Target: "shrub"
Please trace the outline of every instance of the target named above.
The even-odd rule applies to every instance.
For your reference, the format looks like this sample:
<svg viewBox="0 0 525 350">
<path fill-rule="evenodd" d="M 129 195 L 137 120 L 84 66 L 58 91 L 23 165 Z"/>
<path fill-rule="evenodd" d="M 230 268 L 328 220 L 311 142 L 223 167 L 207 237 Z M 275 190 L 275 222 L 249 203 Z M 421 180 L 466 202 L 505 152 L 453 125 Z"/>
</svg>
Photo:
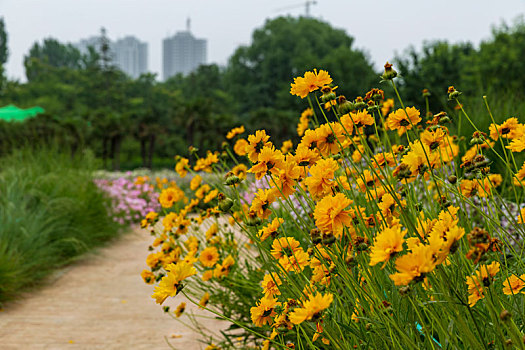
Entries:
<svg viewBox="0 0 525 350">
<path fill-rule="evenodd" d="M 50 149 L 36 151 L 32 150 L 18 151 L 0 161 L 0 302 L 16 296 L 22 291 L 34 285 L 56 268 L 68 263 L 78 255 L 109 240 L 117 235 L 119 228 L 108 212 L 110 202 L 94 183 L 91 174 L 94 167 L 93 158 L 89 153 L 73 159 L 68 155 L 60 154 L 55 150 Z"/>
</svg>

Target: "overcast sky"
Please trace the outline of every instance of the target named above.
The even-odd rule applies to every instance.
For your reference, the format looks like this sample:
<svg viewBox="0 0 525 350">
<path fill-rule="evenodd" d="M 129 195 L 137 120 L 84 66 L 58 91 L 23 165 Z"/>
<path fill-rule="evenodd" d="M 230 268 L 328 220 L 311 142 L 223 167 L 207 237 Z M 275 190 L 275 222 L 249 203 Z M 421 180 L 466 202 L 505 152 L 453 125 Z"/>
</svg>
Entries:
<svg viewBox="0 0 525 350">
<path fill-rule="evenodd" d="M 109 37 L 115 39 L 128 35 L 133 35 L 149 44 L 149 70 L 160 74 L 162 39 L 185 28 L 187 18 L 191 16 L 191 29 L 196 37 L 208 39 L 208 63 L 225 64 L 237 46 L 250 43 L 251 34 L 254 29 L 263 25 L 266 19 L 289 14 L 297 17 L 305 11 L 301 0 L 97 0 L 0 0 L 0 16 L 4 17 L 7 28 L 10 54 L 7 69 L 8 77 L 24 79 L 23 57 L 35 41 L 48 37 L 53 37 L 64 42 L 73 42 L 97 34 L 102 26 L 106 27 Z M 366 50 L 378 69 L 397 52 L 401 52 L 411 44 L 419 48 L 424 40 L 445 39 L 452 41 L 471 41 L 476 44 L 490 36 L 491 26 L 499 24 L 504 20 L 510 22 L 525 12 L 525 0 L 439 0 L 407 0 L 399 1 L 375 0 L 371 1 L 333 0 L 317 0 L 317 4 L 312 6 L 312 15 L 342 29 L 355 38 L 355 45 Z"/>
</svg>

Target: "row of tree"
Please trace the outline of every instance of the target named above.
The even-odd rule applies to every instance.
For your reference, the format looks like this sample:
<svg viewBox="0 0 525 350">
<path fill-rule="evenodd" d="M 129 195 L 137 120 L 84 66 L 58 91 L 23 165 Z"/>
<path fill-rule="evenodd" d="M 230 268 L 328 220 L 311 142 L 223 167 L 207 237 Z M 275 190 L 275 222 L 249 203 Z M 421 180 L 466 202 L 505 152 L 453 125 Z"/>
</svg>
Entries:
<svg viewBox="0 0 525 350">
<path fill-rule="evenodd" d="M 276 143 L 295 138 L 295 128 L 300 111 L 307 106 L 306 102 L 289 95 L 289 85 L 294 77 L 314 68 L 327 69 L 338 83 L 338 92 L 352 99 L 379 85 L 379 72 L 375 71 L 366 53 L 353 47 L 353 37 L 325 22 L 310 18 L 280 17 L 266 22 L 263 27 L 254 31 L 251 45 L 238 47 L 225 67 L 206 64 L 187 76 L 178 75 L 160 83 L 152 73 L 132 80 L 112 64 L 106 32 L 102 30 L 100 44 L 83 56 L 75 47 L 50 38 L 35 44 L 24 59 L 27 82 L 9 81 L 1 69 L 7 58 L 7 36 L 4 24 L 0 19 L 0 100 L 2 105 L 13 103 L 22 107 L 37 105 L 43 106 L 47 113 L 21 125 L 0 124 L 0 153 L 24 143 L 48 142 L 50 135 L 55 135 L 74 152 L 85 147 L 91 148 L 104 162 L 105 167 L 120 168 L 121 159 L 129 166 L 153 166 L 156 159 L 171 159 L 174 154 L 186 153 L 187 145 L 195 145 L 202 149 L 219 148 L 229 127 L 244 124 L 250 132 L 261 127 L 269 130 Z M 420 51 L 410 48 L 394 60 L 400 75 L 402 92 L 408 102 L 422 105 L 422 88 L 431 90 L 431 109 L 437 111 L 447 107 L 445 90 L 450 85 L 474 95 L 489 91 L 522 94 L 525 81 L 521 75 L 523 63 L 520 53 L 525 52 L 525 24 L 518 23 L 494 29 L 492 37 L 477 48 L 469 43 L 451 44 L 445 41 L 427 42 Z M 14 134 L 26 136 L 12 139 Z"/>
</svg>

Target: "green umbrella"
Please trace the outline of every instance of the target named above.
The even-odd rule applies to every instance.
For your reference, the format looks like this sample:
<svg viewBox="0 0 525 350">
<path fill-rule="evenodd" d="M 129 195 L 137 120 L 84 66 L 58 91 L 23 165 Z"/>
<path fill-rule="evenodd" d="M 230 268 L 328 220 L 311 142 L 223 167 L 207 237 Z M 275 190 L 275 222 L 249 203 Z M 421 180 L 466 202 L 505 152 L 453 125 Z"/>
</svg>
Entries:
<svg viewBox="0 0 525 350">
<path fill-rule="evenodd" d="M 14 105 L 7 105 L 7 106 L 0 108 L 0 120 L 11 121 L 22 121 L 28 118 L 34 117 L 36 115 L 44 112 L 44 108 L 37 106 L 26 109 L 22 109 Z"/>
</svg>

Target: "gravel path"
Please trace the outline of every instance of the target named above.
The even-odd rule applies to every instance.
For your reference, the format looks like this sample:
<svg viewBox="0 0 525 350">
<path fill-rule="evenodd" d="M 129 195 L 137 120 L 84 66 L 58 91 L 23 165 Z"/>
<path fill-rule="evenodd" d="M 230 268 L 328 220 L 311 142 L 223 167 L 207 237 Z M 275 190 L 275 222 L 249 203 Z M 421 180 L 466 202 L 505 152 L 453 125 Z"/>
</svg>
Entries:
<svg viewBox="0 0 525 350">
<path fill-rule="evenodd" d="M 42 349 L 87 349 L 91 350 L 104 349 L 170 349 L 165 339 L 176 349 L 193 350 L 203 349 L 207 346 L 197 341 L 197 335 L 164 313 L 151 297 L 154 287 L 143 283 L 139 273 L 145 268 L 145 259 L 148 253 L 147 248 L 152 240 L 146 231 L 138 231 L 126 235 L 117 241 L 95 253 L 89 254 L 80 261 L 56 273 L 49 281 L 48 285 L 15 302 L 8 304 L 0 313 L 0 350 L 21 349 L 37 350 Z M 165 304 L 171 306 L 173 310 L 180 302 L 185 301 L 183 295 L 168 299 Z M 216 332 L 224 323 L 214 320 L 207 320 L 206 326 Z M 187 302 L 187 309 L 201 315 L 205 312 Z"/>
</svg>

